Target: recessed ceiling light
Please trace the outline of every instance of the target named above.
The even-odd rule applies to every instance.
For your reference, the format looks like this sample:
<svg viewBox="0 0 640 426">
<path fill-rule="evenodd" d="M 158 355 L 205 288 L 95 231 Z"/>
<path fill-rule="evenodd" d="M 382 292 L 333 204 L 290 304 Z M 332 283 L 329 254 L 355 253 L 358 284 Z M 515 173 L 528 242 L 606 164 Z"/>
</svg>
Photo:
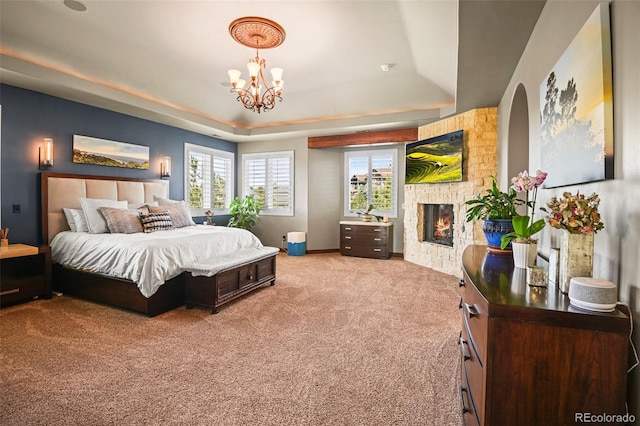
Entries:
<svg viewBox="0 0 640 426">
<path fill-rule="evenodd" d="M 381 68 L 382 71 L 386 72 L 390 70 L 391 66 L 390 64 L 382 64 L 380 68 Z"/>
<path fill-rule="evenodd" d="M 82 12 L 86 11 L 87 10 L 87 6 L 80 2 L 76 0 L 64 0 L 63 2 L 65 6 L 75 11 Z"/>
</svg>

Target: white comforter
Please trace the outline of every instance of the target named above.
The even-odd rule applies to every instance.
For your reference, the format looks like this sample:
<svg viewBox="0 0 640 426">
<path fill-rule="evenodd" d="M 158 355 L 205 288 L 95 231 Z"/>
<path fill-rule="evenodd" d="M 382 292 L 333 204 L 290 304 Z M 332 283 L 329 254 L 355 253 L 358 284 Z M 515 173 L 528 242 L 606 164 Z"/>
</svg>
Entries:
<svg viewBox="0 0 640 426">
<path fill-rule="evenodd" d="M 168 231 L 159 231 L 151 233 L 119 234 L 95 234 L 65 231 L 57 234 L 51 243 L 52 257 L 53 261 L 59 264 L 106 275 L 131 280 L 137 284 L 144 297 L 151 297 L 163 283 L 185 271 L 190 272 L 195 276 L 213 276 L 219 271 L 248 261 L 277 253 L 277 248 L 264 246 L 254 234 L 246 230 L 218 226 L 196 225 Z"/>
</svg>

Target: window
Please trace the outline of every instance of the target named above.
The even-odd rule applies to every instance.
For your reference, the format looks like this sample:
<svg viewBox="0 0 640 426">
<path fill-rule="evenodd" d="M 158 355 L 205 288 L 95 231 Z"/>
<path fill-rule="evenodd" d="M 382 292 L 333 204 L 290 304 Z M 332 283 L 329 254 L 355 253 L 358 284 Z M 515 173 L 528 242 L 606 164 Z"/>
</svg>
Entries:
<svg viewBox="0 0 640 426">
<path fill-rule="evenodd" d="M 234 194 L 234 167 L 235 157 L 234 153 L 185 143 L 185 189 L 192 214 L 197 215 L 204 215 L 204 211 L 211 210 L 218 213 L 227 213 Z"/>
<path fill-rule="evenodd" d="M 293 216 L 294 212 L 293 206 L 294 194 L 293 178 L 294 162 L 293 151 L 244 154 L 242 158 L 243 166 L 243 196 L 252 195 L 261 207 L 261 214 L 268 215 L 274 215 Z"/>
<path fill-rule="evenodd" d="M 391 217 L 397 217 L 397 150 L 377 150 L 373 151 L 353 151 L 345 152 L 345 197 L 344 216 L 355 216 L 354 210 L 367 210 L 369 205 L 373 204 L 374 208 L 373 213 L 379 215 L 387 215 Z"/>
</svg>

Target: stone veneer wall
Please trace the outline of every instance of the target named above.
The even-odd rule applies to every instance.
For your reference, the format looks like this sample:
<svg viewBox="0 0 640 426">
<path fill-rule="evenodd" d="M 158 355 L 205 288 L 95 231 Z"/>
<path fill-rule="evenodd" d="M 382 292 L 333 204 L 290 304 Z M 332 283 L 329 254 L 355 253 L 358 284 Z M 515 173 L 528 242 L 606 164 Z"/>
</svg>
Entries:
<svg viewBox="0 0 640 426">
<path fill-rule="evenodd" d="M 497 108 L 483 108 L 469 111 L 419 128 L 418 133 L 419 140 L 425 139 L 463 129 L 463 178 L 461 182 L 404 185 L 404 259 L 452 275 L 461 276 L 461 258 L 464 248 L 470 244 L 486 244 L 482 229 L 482 221 L 466 223 L 464 218 L 466 210 L 464 202 L 491 187 L 490 175 L 497 176 Z M 419 214 L 419 204 L 452 204 L 454 212 L 453 247 L 419 241 L 419 236 L 423 227 L 422 218 Z"/>
</svg>

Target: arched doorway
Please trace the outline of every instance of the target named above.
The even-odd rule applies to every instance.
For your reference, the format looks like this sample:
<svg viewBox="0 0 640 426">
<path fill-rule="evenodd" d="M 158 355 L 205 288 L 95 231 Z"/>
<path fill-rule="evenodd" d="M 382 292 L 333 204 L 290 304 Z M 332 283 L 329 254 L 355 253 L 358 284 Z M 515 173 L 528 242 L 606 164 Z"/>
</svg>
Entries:
<svg viewBox="0 0 640 426">
<path fill-rule="evenodd" d="M 524 170 L 529 170 L 529 121 L 528 104 L 526 90 L 521 82 L 515 90 L 510 112 L 508 134 L 508 149 L 507 168 L 509 179 Z"/>
</svg>

